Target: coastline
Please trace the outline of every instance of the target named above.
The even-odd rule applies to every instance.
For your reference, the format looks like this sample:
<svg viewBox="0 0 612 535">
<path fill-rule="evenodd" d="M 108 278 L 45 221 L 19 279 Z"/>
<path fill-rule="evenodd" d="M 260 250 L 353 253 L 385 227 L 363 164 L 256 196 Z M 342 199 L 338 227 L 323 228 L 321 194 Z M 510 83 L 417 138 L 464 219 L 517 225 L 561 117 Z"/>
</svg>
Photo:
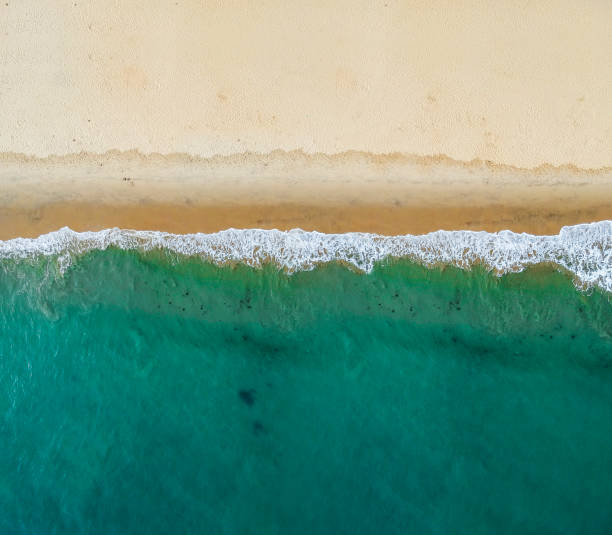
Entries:
<svg viewBox="0 0 612 535">
<path fill-rule="evenodd" d="M 156 231 L 143 231 L 112 228 L 94 232 L 76 232 L 68 227 L 34 238 L 19 238 L 0 242 L 0 260 L 16 260 L 49 257 L 61 273 L 86 252 L 114 249 L 142 252 L 161 251 L 183 257 L 196 257 L 220 266 L 242 264 L 258 268 L 270 263 L 287 272 L 307 271 L 333 261 L 369 274 L 378 262 L 393 259 L 406 259 L 427 267 L 451 265 L 466 270 L 478 265 L 498 275 L 521 271 L 533 265 L 549 265 L 572 274 L 575 286 L 583 291 L 597 286 L 608 294 L 612 293 L 612 259 L 609 253 L 612 246 L 612 220 L 564 227 L 556 236 L 541 236 L 504 230 L 498 233 L 464 231 L 439 231 L 421 235 L 404 235 L 390 236 L 368 233 L 331 234 L 294 229 L 289 231 L 254 229 L 229 229 L 214 233 L 176 234 Z"/>
<path fill-rule="evenodd" d="M 510 230 L 538 235 L 557 234 L 563 226 L 612 219 L 612 168 L 590 169 L 549 165 L 526 169 L 480 161 L 460 162 L 444 156 L 422 157 L 397 154 L 381 155 L 353 152 L 331 155 L 276 151 L 265 155 L 251 153 L 203 158 L 183 154 L 165 155 L 113 151 L 102 154 L 79 154 L 57 157 L 37 158 L 7 153 L 0 155 L 0 240 L 37 236 L 67 226 L 76 231 L 93 231 L 115 227 L 176 233 L 215 232 L 232 227 L 288 230 L 298 228 L 329 233 L 368 232 L 386 235 L 423 234 L 437 230 Z"/>
</svg>

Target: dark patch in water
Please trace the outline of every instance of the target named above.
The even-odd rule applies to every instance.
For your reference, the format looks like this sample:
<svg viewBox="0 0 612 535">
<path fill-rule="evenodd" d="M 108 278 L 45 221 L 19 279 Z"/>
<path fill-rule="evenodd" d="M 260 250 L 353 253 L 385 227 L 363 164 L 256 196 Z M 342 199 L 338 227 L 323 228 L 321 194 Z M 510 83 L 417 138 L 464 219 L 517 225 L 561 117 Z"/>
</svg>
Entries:
<svg viewBox="0 0 612 535">
<path fill-rule="evenodd" d="M 240 307 L 241 309 L 244 305 L 248 309 L 252 309 L 251 300 L 251 290 L 247 287 L 246 292 L 244 298 L 239 301 Z"/>
<path fill-rule="evenodd" d="M 257 436 L 267 432 L 266 428 L 261 422 L 256 420 L 257 421 L 254 421 L 252 426 L 254 434 Z"/>
<path fill-rule="evenodd" d="M 243 389 L 239 390 L 238 394 L 240 398 L 245 404 L 249 406 L 253 406 L 255 402 L 255 390 L 253 389 Z"/>
</svg>

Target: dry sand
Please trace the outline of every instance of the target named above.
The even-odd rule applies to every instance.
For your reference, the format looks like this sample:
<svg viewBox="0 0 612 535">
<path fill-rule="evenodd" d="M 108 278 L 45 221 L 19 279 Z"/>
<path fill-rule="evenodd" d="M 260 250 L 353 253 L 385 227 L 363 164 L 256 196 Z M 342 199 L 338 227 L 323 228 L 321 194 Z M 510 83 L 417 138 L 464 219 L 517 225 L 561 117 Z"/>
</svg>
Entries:
<svg viewBox="0 0 612 535">
<path fill-rule="evenodd" d="M 464 162 L 476 158 L 523 167 L 571 164 L 584 169 L 612 165 L 612 60 L 612 3 L 608 0 L 323 0 L 213 1 L 191 0 L 9 0 L 0 2 L 0 152 L 14 151 L 43 156 L 84 151 L 102 153 L 111 149 L 166 153 L 185 152 L 202 156 L 295 149 L 330 154 L 354 149 L 377 153 L 442 154 Z"/>
<path fill-rule="evenodd" d="M 35 236 L 66 226 L 81 231 L 114 227 L 161 230 L 178 233 L 212 232 L 228 228 L 298 228 L 328 232 L 364 231 L 385 234 L 418 234 L 441 229 L 465 229 L 495 231 L 504 229 L 537 234 L 557 233 L 562 226 L 612 218 L 612 168 L 581 170 L 570 166 L 523 169 L 478 161 L 463 163 L 444 157 L 418 157 L 350 152 L 330 156 L 278 151 L 267 155 L 245 154 L 205 159 L 180 154 L 167 156 L 115 151 L 100 155 L 83 154 L 41 159 L 5 153 L 0 160 L 0 239 Z"/>
</svg>

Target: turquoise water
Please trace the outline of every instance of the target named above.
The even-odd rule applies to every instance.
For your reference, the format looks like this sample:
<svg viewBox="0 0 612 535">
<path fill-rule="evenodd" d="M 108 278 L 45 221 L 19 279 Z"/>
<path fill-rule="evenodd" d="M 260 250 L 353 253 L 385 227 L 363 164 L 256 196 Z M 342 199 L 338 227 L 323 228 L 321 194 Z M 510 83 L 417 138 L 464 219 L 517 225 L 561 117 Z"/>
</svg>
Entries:
<svg viewBox="0 0 612 535">
<path fill-rule="evenodd" d="M 393 534 L 612 533 L 612 306 L 606 294 L 577 292 L 568 275 L 543 265 L 498 278 L 482 269 L 425 268 L 405 260 L 380 263 L 367 275 L 334 263 L 289 275 L 270 265 L 258 270 L 242 265 L 219 267 L 197 259 L 110 249 L 85 253 L 61 275 L 53 258 L 0 261 L 0 534 L 45 534 L 62 533 Z"/>
</svg>

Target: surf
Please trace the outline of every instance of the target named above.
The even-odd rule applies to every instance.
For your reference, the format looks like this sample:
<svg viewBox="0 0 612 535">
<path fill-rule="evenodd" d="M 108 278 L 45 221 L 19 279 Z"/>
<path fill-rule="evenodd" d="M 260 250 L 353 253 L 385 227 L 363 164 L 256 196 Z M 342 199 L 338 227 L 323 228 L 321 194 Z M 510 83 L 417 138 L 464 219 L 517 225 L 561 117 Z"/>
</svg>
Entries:
<svg viewBox="0 0 612 535">
<path fill-rule="evenodd" d="M 35 238 L 17 238 L 0 242 L 0 259 L 18 259 L 45 256 L 55 257 L 62 272 L 79 256 L 90 251 L 112 248 L 142 251 L 160 250 L 188 257 L 198 257 L 218 265 L 241 263 L 258 268 L 270 263 L 290 273 L 312 269 L 321 264 L 340 262 L 360 271 L 370 273 L 376 264 L 387 259 L 405 258 L 429 267 L 441 264 L 467 269 L 479 264 L 498 275 L 525 270 L 529 266 L 548 263 L 573 274 L 575 286 L 582 290 L 596 288 L 612 293 L 612 221 L 597 222 L 563 227 L 557 235 L 535 235 L 507 230 L 494 233 L 461 230 L 451 231 L 441 230 L 423 235 L 407 235 L 388 236 L 366 233 L 328 234 L 297 229 L 287 231 L 254 229 L 230 229 L 210 234 L 174 234 L 157 231 L 144 231 L 114 228 L 99 231 L 76 232 L 67 227 Z"/>
</svg>

